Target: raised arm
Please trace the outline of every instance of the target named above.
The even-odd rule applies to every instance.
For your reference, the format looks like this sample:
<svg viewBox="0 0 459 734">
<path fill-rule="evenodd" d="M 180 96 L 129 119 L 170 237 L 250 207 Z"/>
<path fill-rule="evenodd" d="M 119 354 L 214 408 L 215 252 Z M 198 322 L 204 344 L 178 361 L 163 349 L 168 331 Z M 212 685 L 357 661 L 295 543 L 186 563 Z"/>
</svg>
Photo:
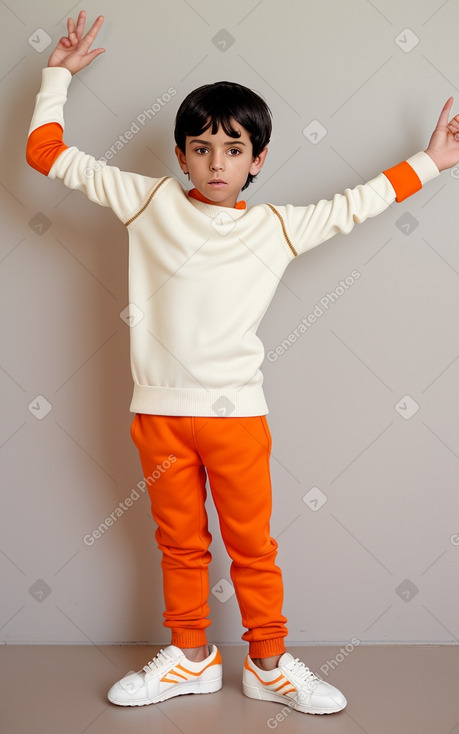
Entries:
<svg viewBox="0 0 459 734">
<path fill-rule="evenodd" d="M 298 255 L 324 242 L 339 233 L 346 234 L 350 232 L 356 223 L 360 223 L 385 211 L 394 201 L 401 202 L 421 189 L 425 183 L 439 175 L 441 171 L 450 168 L 459 162 L 459 114 L 448 121 L 453 101 L 451 96 L 443 107 L 426 151 L 421 151 L 392 167 L 385 170 L 369 182 L 335 195 L 332 200 L 322 200 L 313 205 L 301 206 L 286 205 L 274 207 L 285 237 L 293 256 Z"/>
<path fill-rule="evenodd" d="M 63 109 L 67 98 L 67 91 L 73 75 L 85 68 L 98 56 L 105 52 L 103 48 L 89 50 L 95 40 L 104 20 L 103 16 L 98 16 L 87 34 L 83 36 L 86 17 L 85 11 L 80 11 L 76 25 L 70 17 L 67 22 L 68 36 L 62 37 L 49 58 L 48 66 L 42 70 L 42 83 L 37 97 L 28 137 L 26 152 L 26 159 L 29 165 L 49 178 L 60 178 L 68 188 L 78 189 L 87 195 L 89 199 L 100 205 L 110 207 L 123 222 L 127 221 L 130 215 L 138 209 L 158 179 L 122 171 L 79 150 L 75 146 L 70 147 L 63 141 L 64 125 Z"/>
</svg>

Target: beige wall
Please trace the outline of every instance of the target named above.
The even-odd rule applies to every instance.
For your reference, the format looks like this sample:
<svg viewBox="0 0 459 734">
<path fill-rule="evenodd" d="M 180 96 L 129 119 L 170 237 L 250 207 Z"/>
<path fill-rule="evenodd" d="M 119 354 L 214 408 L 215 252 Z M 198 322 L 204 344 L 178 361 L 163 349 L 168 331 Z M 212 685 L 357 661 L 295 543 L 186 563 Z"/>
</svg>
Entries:
<svg viewBox="0 0 459 734">
<path fill-rule="evenodd" d="M 259 330 L 266 347 L 264 374 L 272 436 L 273 536 L 278 540 L 291 642 L 456 642 L 458 638 L 459 478 L 458 390 L 458 229 L 459 173 L 444 173 L 413 198 L 300 257 L 288 269 Z M 7 34 L 1 48 L 0 81 L 2 138 L 0 279 L 2 338 L 0 362 L 2 499 L 0 559 L 2 578 L 0 625 L 4 642 L 169 642 L 169 633 L 162 625 L 163 604 L 159 556 L 147 496 L 141 495 L 97 540 L 92 533 L 143 478 L 129 433 L 131 385 L 127 326 L 119 316 L 127 304 L 127 232 L 113 214 L 25 165 L 25 144 L 35 97 L 51 48 L 65 31 L 69 3 L 51 0 L 38 4 L 17 0 L 0 5 L 0 21 Z M 221 79 L 236 80 L 261 92 L 273 110 L 275 129 L 267 162 L 258 182 L 245 192 L 248 202 L 307 204 L 364 181 L 425 147 L 444 101 L 452 94 L 459 96 L 459 69 L 456 56 L 459 9 L 454 2 L 359 0 L 321 2 L 236 0 L 230 4 L 206 0 L 114 3 L 86 0 L 89 23 L 101 12 L 107 17 L 98 43 L 108 51 L 72 81 L 66 112 L 65 141 L 99 157 L 127 131 L 138 129 L 111 161 L 120 168 L 153 176 L 174 175 L 184 182 L 173 153 L 172 125 L 179 101 L 195 86 Z M 211 497 L 207 503 L 213 546 L 210 640 L 237 644 L 243 631 Z M 316 322 L 274 361 L 273 354 L 304 318 L 316 313 Z M 141 123 L 143 112 L 156 103 L 155 115 Z M 177 93 L 166 102 L 171 86 Z"/>
</svg>

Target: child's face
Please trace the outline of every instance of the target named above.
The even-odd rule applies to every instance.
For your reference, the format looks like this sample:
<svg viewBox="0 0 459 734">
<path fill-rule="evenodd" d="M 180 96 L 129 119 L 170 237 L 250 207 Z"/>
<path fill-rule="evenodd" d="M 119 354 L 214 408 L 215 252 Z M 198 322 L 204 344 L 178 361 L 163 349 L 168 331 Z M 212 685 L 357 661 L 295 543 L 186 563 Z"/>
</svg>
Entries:
<svg viewBox="0 0 459 734">
<path fill-rule="evenodd" d="M 190 174 L 190 178 L 195 188 L 203 195 L 216 204 L 227 207 L 234 207 L 242 187 L 245 183 L 249 174 L 256 175 L 262 167 L 267 154 L 267 147 L 257 157 L 253 159 L 253 149 L 249 134 L 245 128 L 232 119 L 232 128 L 241 133 L 239 138 L 233 138 L 227 135 L 220 125 L 215 135 L 211 134 L 211 126 L 199 136 L 186 136 L 185 154 L 176 146 L 175 151 L 182 171 Z"/>
</svg>

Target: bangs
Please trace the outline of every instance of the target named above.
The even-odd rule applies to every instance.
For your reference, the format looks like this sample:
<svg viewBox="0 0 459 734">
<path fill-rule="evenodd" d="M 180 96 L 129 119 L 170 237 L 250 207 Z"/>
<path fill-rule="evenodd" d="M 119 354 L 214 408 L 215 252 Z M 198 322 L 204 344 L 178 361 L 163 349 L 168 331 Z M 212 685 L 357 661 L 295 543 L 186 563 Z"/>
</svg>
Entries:
<svg viewBox="0 0 459 734">
<path fill-rule="evenodd" d="M 191 129 L 184 134 L 191 136 L 200 135 L 211 127 L 211 134 L 215 135 L 220 127 L 224 130 L 225 134 L 233 138 L 239 138 L 241 133 L 234 129 L 231 124 L 231 119 L 237 119 L 232 115 L 218 112 L 209 119 L 203 115 L 201 120 L 196 117 L 193 122 L 197 127 L 199 129 Z"/>
</svg>

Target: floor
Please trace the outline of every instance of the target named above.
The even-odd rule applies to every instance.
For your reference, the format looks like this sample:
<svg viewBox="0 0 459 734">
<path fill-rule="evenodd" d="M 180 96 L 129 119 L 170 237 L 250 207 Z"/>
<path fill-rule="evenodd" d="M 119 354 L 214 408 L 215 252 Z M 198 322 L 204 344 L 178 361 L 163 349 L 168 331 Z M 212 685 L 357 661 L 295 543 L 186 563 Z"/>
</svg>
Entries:
<svg viewBox="0 0 459 734">
<path fill-rule="evenodd" d="M 220 734 L 266 734 L 277 729 L 279 734 L 293 734 L 300 732 L 333 734 L 459 734 L 459 646 L 393 645 L 381 646 L 361 645 L 340 653 L 339 647 L 313 646 L 289 647 L 289 652 L 298 657 L 323 678 L 342 690 L 348 701 L 347 707 L 337 714 L 314 716 L 293 711 L 279 704 L 252 700 L 244 696 L 241 689 L 241 671 L 246 651 L 244 646 L 219 646 L 223 659 L 223 688 L 214 694 L 181 696 L 159 704 L 141 707 L 119 707 L 106 700 L 106 692 L 111 685 L 129 671 L 138 670 L 159 650 L 160 646 L 45 646 L 14 646 L 0 647 L 0 734 L 126 734 L 206 734 L 214 731 Z"/>
</svg>

